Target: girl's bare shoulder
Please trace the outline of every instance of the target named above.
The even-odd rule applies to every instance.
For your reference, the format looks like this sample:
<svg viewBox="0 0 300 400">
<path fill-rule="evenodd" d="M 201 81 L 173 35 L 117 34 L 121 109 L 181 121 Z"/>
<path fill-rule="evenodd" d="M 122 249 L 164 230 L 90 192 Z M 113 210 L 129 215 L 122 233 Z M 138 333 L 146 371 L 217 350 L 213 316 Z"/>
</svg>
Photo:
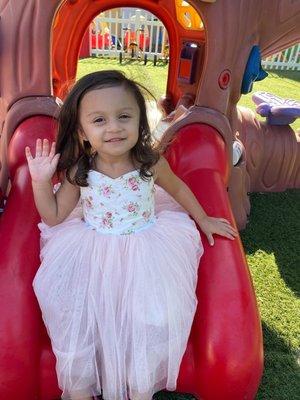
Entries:
<svg viewBox="0 0 300 400">
<path fill-rule="evenodd" d="M 156 180 L 161 176 L 166 174 L 170 171 L 170 167 L 168 162 L 164 156 L 160 155 L 159 159 L 158 160 L 154 166 L 153 166 L 151 171 L 152 171 L 155 180 Z"/>
</svg>

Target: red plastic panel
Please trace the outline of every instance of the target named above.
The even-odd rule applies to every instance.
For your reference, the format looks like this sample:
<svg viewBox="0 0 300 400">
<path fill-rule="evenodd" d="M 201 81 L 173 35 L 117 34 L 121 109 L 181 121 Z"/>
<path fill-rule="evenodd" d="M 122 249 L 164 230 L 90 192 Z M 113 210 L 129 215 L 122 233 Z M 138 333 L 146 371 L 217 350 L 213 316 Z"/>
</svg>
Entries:
<svg viewBox="0 0 300 400">
<path fill-rule="evenodd" d="M 1 306 L 0 315 L 0 346 L 1 350 L 0 363 L 0 400 L 7 400 L 42 400 L 49 400 L 59 397 L 54 366 L 54 357 L 51 350 L 46 356 L 45 352 L 49 345 L 49 340 L 45 332 L 40 313 L 32 288 L 32 281 L 39 264 L 39 232 L 37 226 L 39 217 L 34 205 L 30 178 L 24 154 L 25 145 L 34 146 L 37 137 L 53 139 L 55 130 L 54 121 L 50 117 L 39 116 L 26 119 L 14 133 L 9 146 L 9 163 L 12 188 L 9 194 L 4 213 L 0 219 L 1 248 L 0 253 L 0 302 Z M 40 391 L 40 377 L 47 377 L 43 383 L 43 390 L 48 393 L 41 398 Z"/>
<path fill-rule="evenodd" d="M 55 400 L 60 396 L 55 373 L 55 362 L 32 288 L 32 281 L 39 264 L 39 233 L 36 225 L 39 219 L 33 200 L 29 174 L 24 155 L 25 144 L 33 146 L 37 137 L 53 139 L 55 131 L 55 125 L 50 117 L 32 117 L 23 122 L 14 134 L 9 147 L 9 159 L 12 185 L 5 211 L 0 220 L 1 247 L 0 258 L 0 291 L 1 295 L 0 334 L 1 355 L 0 360 L 0 400 Z M 197 292 L 199 304 L 188 345 L 181 367 L 178 382 L 178 390 L 192 393 L 205 400 L 235 400 L 254 399 L 262 373 L 263 357 L 261 327 L 253 289 L 241 242 L 215 236 L 215 246 L 210 248 L 203 237 L 205 253 L 201 261 Z M 226 189 L 228 170 L 225 145 L 221 137 L 213 128 L 198 123 L 181 129 L 169 150 L 167 155 L 174 170 L 191 188 L 209 215 L 224 216 L 233 221 Z"/>
<path fill-rule="evenodd" d="M 254 292 L 242 245 L 239 239 L 233 241 L 215 235 L 215 245 L 211 248 L 203 234 L 204 255 L 201 259 L 197 292 L 199 303 L 187 350 L 182 363 L 178 383 L 178 390 L 193 393 L 198 397 L 207 400 L 235 400 L 254 399 L 261 378 L 263 365 L 263 352 L 261 326 Z M 209 215 L 219 217 L 224 217 L 234 223 L 226 188 L 228 168 L 224 142 L 216 130 L 203 124 L 194 124 L 181 129 L 168 151 L 167 156 L 175 172 L 187 183 Z"/>
</svg>

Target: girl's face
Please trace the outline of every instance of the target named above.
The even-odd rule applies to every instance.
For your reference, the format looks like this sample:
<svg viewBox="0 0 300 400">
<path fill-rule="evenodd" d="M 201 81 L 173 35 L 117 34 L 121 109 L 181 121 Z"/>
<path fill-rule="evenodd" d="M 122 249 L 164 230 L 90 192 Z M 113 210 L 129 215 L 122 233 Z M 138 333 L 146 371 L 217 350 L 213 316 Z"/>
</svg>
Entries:
<svg viewBox="0 0 300 400">
<path fill-rule="evenodd" d="M 111 157 L 114 159 L 130 155 L 130 150 L 134 147 L 138 140 L 139 132 L 139 121 L 140 113 L 138 104 L 132 94 L 121 86 L 112 87 L 97 89 L 91 91 L 84 95 L 81 101 L 79 109 L 79 122 L 81 128 L 79 134 L 83 140 L 88 140 L 92 147 L 97 152 L 99 156 Z"/>
</svg>

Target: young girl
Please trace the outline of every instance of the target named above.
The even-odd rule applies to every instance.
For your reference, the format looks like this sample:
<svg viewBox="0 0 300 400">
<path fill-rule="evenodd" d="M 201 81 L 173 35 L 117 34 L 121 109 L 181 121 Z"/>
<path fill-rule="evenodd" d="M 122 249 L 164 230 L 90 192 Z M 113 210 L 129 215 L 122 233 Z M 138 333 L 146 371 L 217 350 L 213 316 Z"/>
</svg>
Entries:
<svg viewBox="0 0 300 400">
<path fill-rule="evenodd" d="M 150 400 L 155 392 L 165 388 L 174 391 L 181 361 L 185 350 L 197 304 L 195 292 L 198 265 L 203 249 L 196 225 L 184 211 L 161 210 L 155 216 L 154 207 L 154 182 L 171 195 L 193 218 L 212 244 L 214 232 L 233 240 L 237 233 L 225 219 L 207 216 L 188 187 L 171 170 L 167 161 L 152 148 L 144 98 L 138 85 L 117 71 L 102 71 L 87 75 L 77 82 L 61 108 L 56 153 L 54 143 L 50 146 L 47 140 L 37 140 L 34 157 L 27 146 L 25 151 L 29 167 L 36 206 L 45 224 L 41 224 L 41 264 L 33 283 L 57 361 L 56 368 L 63 399 L 86 400 L 102 394 L 104 400 Z M 51 180 L 56 170 L 64 177 L 61 187 L 54 195 Z M 80 199 L 82 203 L 83 218 L 67 218 Z"/>
</svg>

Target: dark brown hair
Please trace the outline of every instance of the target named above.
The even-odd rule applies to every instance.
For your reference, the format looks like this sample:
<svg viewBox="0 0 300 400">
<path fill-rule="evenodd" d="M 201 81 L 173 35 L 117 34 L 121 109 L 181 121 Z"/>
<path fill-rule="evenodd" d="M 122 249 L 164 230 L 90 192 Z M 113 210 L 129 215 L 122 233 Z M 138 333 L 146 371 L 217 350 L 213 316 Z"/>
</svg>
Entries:
<svg viewBox="0 0 300 400">
<path fill-rule="evenodd" d="M 137 143 L 131 150 L 131 155 L 133 163 L 140 169 L 140 175 L 143 179 L 147 179 L 152 176 L 151 167 L 156 164 L 159 158 L 159 152 L 153 148 L 150 130 L 146 112 L 146 104 L 142 91 L 152 96 L 150 92 L 143 86 L 128 78 L 121 72 L 113 70 L 108 70 L 104 71 L 98 71 L 87 75 L 82 78 L 75 84 L 66 98 L 58 116 L 58 133 L 56 147 L 56 152 L 61 154 L 57 169 L 58 174 L 64 171 L 68 180 L 72 183 L 81 186 L 88 186 L 87 180 L 88 172 L 91 168 L 92 156 L 92 150 L 88 141 L 81 141 L 78 134 L 79 128 L 79 109 L 80 103 L 84 95 L 90 91 L 107 87 L 122 86 L 130 92 L 136 100 L 140 111 L 139 130 L 139 135 Z M 77 170 L 73 179 L 70 175 L 71 168 L 77 165 Z"/>
</svg>

